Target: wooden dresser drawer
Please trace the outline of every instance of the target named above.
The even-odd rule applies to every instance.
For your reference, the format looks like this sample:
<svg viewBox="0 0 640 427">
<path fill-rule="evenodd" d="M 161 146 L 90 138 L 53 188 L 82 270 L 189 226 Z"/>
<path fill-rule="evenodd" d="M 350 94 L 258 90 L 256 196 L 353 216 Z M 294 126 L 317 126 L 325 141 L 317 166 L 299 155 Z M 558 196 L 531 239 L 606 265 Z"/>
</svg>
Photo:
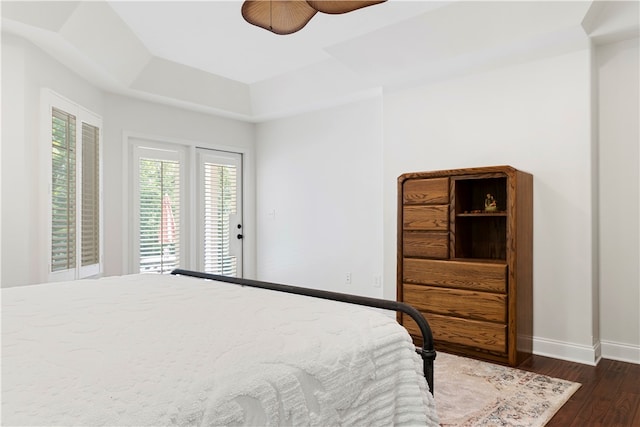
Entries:
<svg viewBox="0 0 640 427">
<path fill-rule="evenodd" d="M 403 211 L 403 228 L 406 230 L 425 230 L 448 231 L 449 227 L 449 205 L 417 205 L 415 206 L 404 206 Z"/>
<path fill-rule="evenodd" d="M 449 234 L 445 232 L 419 231 L 403 231 L 403 252 L 406 257 L 420 257 L 442 259 L 447 259 L 449 256 Z"/>
<path fill-rule="evenodd" d="M 474 320 L 464 319 L 439 315 L 431 313 L 423 313 L 430 325 L 433 334 L 434 340 L 453 344 L 462 345 L 478 349 L 495 352 L 505 353 L 507 348 L 506 333 L 506 325 Z M 403 324 L 410 334 L 417 336 L 421 336 L 418 326 L 409 316 L 403 315 Z"/>
<path fill-rule="evenodd" d="M 506 323 L 507 317 L 506 295 L 457 289 L 451 289 L 421 285 L 404 284 L 403 291 L 403 298 L 405 302 L 413 306 L 421 311 L 463 318 L 496 322 Z"/>
<path fill-rule="evenodd" d="M 445 178 L 415 179 L 406 180 L 403 184 L 403 204 L 449 204 L 449 180 L 446 176 Z"/>
<path fill-rule="evenodd" d="M 474 290 L 507 293 L 507 264 L 497 263 L 467 262 L 459 261 L 447 261 L 407 258 L 403 258 L 403 282 L 408 283 L 434 285 L 453 288 Z"/>
</svg>

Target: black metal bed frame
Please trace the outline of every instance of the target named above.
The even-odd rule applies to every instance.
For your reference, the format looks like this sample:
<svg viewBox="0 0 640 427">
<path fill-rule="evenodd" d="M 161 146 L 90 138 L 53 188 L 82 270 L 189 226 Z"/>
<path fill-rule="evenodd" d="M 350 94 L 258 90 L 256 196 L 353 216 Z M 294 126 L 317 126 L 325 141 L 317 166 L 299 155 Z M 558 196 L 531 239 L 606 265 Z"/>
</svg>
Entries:
<svg viewBox="0 0 640 427">
<path fill-rule="evenodd" d="M 180 275 L 212 280 L 240 285 L 271 290 L 348 303 L 405 313 L 410 316 L 416 323 L 421 331 L 423 344 L 422 348 L 416 348 L 417 353 L 421 355 L 423 361 L 424 375 L 431 393 L 433 394 L 433 381 L 434 361 L 436 356 L 431 329 L 427 321 L 419 311 L 408 304 L 395 301 L 374 298 L 348 294 L 306 288 L 247 279 L 217 275 L 181 269 L 176 269 L 171 272 L 172 275 Z"/>
</svg>

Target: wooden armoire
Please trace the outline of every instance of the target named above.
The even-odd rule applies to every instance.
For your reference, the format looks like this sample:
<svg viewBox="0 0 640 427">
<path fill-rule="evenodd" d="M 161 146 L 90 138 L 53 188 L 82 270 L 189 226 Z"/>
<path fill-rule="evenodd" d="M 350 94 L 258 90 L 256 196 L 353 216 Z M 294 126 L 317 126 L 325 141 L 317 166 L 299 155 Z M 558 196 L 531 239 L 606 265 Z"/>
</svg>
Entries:
<svg viewBox="0 0 640 427">
<path fill-rule="evenodd" d="M 430 323 L 433 332 L 436 349 L 458 354 L 516 366 L 530 356 L 532 348 L 532 294 L 533 220 L 533 176 L 509 166 L 485 167 L 402 174 L 398 179 L 398 223 L 397 296 L 399 301 L 408 303 L 420 310 Z M 406 315 L 399 319 L 412 335 L 419 336 L 417 325 Z"/>
</svg>

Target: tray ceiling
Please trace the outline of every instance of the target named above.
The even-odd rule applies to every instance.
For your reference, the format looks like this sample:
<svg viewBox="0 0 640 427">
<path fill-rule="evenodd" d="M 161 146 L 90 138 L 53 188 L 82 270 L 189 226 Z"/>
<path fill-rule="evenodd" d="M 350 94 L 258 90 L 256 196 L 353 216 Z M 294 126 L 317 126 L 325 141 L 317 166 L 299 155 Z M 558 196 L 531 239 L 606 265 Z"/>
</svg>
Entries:
<svg viewBox="0 0 640 427">
<path fill-rule="evenodd" d="M 597 16 L 605 16 L 610 7 L 588 1 L 553 2 L 415 1 L 391 0 L 342 15 L 319 14 L 301 31 L 288 35 L 276 35 L 245 22 L 240 15 L 241 1 L 150 1 L 2 2 L 2 30 L 24 37 L 56 57 L 93 83 L 109 91 L 249 121 L 265 120 L 377 94 L 383 89 L 388 90 L 474 72 L 515 61 L 523 61 L 586 47 Z M 626 17 L 635 13 L 636 18 L 619 19 L 620 13 L 615 14 L 615 32 L 637 34 L 637 2 L 605 2 L 620 4 Z"/>
</svg>

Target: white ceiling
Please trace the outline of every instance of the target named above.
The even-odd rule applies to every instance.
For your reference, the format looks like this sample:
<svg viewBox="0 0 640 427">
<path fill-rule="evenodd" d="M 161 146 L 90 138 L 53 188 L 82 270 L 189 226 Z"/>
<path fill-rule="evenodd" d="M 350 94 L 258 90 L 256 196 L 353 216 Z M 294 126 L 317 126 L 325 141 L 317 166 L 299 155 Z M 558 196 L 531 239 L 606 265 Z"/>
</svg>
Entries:
<svg viewBox="0 0 640 427">
<path fill-rule="evenodd" d="M 250 84 L 305 67 L 329 59 L 326 49 L 332 46 L 415 16 L 445 4 L 444 2 L 424 1 L 404 1 L 394 0 L 341 15 L 332 15 L 317 13 L 301 31 L 288 35 L 277 35 L 247 23 L 242 17 L 240 12 L 242 0 L 212 1 L 108 1 L 111 6 L 153 55 L 244 83 Z"/>
<path fill-rule="evenodd" d="M 261 121 L 348 101 L 390 90 L 452 77 L 587 47 L 594 36 L 611 39 L 638 36 L 638 1 L 614 2 L 568 1 L 464 1 L 392 0 L 342 15 L 316 14 L 304 29 L 291 35 L 276 35 L 245 22 L 240 13 L 241 1 L 35 1 L 10 1 L 2 0 L 2 30 L 26 38 L 99 87 L 112 92 L 249 121 Z"/>
</svg>

